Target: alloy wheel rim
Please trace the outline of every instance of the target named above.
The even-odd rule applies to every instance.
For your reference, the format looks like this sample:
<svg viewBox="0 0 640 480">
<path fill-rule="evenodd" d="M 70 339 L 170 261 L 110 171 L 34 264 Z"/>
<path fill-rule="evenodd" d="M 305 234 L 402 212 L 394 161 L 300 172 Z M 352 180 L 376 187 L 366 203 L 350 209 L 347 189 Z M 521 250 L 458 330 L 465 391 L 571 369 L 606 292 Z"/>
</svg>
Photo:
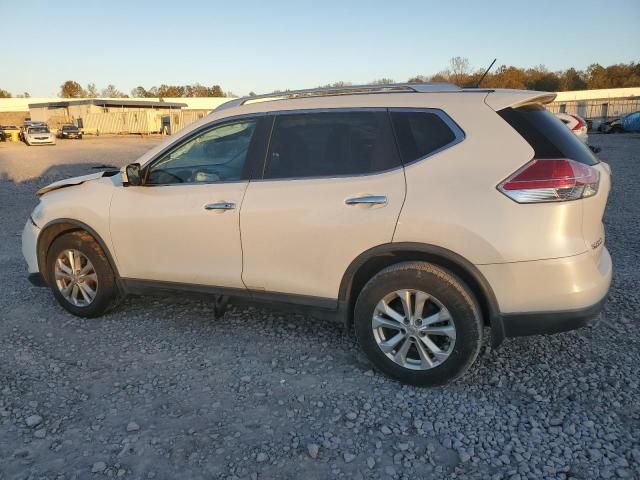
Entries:
<svg viewBox="0 0 640 480">
<path fill-rule="evenodd" d="M 456 328 L 448 309 L 436 298 L 420 290 L 404 289 L 390 293 L 380 300 L 376 306 L 372 317 L 372 328 L 375 341 L 382 352 L 390 359 L 402 367 L 413 370 L 429 370 L 443 363 L 452 353 L 456 338 Z"/>
<path fill-rule="evenodd" d="M 56 259 L 54 270 L 55 280 L 58 289 L 66 301 L 75 306 L 81 307 L 85 307 L 91 304 L 94 300 L 97 294 L 98 288 L 98 281 L 97 274 L 93 265 L 89 258 L 80 251 L 73 249 L 68 249 L 61 252 Z"/>
</svg>

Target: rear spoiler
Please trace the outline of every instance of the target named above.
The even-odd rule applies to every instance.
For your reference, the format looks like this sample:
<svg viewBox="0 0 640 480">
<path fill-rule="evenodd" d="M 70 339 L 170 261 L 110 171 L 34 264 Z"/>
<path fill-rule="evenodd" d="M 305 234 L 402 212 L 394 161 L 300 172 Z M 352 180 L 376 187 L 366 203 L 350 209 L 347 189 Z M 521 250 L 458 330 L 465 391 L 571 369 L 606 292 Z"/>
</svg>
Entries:
<svg viewBox="0 0 640 480">
<path fill-rule="evenodd" d="M 486 95 L 485 103 L 494 110 L 498 111 L 509 107 L 514 108 L 528 104 L 538 103 L 543 104 L 552 102 L 556 98 L 556 93 L 521 90 L 498 89 Z"/>
</svg>

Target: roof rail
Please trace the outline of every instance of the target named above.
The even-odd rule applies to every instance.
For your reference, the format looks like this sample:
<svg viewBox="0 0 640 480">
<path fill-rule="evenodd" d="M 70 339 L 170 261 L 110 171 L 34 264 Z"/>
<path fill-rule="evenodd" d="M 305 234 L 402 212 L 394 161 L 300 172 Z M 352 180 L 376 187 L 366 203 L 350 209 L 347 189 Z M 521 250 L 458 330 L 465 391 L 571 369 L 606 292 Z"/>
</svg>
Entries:
<svg viewBox="0 0 640 480">
<path fill-rule="evenodd" d="M 439 82 L 431 83 L 407 83 L 372 85 L 354 85 L 335 87 L 325 87 L 310 89 L 280 92 L 276 92 L 262 95 L 242 97 L 224 103 L 218 106 L 214 111 L 218 111 L 239 106 L 256 101 L 270 101 L 301 98 L 344 95 L 368 94 L 389 93 L 421 93 L 454 91 L 461 90 L 461 88 L 451 83 Z"/>
</svg>

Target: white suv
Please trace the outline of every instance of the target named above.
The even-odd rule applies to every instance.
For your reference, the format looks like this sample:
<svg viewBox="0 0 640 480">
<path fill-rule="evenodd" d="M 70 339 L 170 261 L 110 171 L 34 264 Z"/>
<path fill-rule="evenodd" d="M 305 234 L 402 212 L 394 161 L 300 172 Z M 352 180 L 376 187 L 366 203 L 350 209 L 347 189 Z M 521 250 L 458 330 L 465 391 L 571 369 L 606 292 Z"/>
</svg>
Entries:
<svg viewBox="0 0 640 480">
<path fill-rule="evenodd" d="M 55 183 L 39 191 L 40 200 L 23 232 L 23 250 L 33 283 L 49 286 L 62 306 L 73 314 L 91 318 L 103 314 L 122 294 L 155 292 L 193 292 L 297 305 L 335 316 L 355 327 L 356 337 L 373 364 L 392 377 L 417 385 L 437 385 L 458 377 L 474 362 L 483 340 L 484 326 L 490 327 L 494 346 L 512 336 L 559 332 L 583 326 L 600 311 L 610 285 L 613 264 L 604 244 L 603 215 L 610 187 L 610 171 L 564 125 L 540 105 L 554 99 L 554 94 L 527 91 L 464 89 L 445 84 L 412 84 L 315 90 L 232 100 L 155 148 L 119 172 L 104 172 Z"/>
</svg>

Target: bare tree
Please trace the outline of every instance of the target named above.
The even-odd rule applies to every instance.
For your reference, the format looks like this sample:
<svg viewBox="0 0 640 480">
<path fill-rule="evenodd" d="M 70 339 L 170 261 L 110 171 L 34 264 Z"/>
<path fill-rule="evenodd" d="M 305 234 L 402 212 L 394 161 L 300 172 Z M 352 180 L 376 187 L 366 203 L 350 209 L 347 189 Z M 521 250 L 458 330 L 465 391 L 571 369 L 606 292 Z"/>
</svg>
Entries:
<svg viewBox="0 0 640 480">
<path fill-rule="evenodd" d="M 96 86 L 95 83 L 89 83 L 86 88 L 86 96 L 90 98 L 96 98 L 98 95 L 98 91 Z"/>
<path fill-rule="evenodd" d="M 370 82 L 373 85 L 381 85 L 392 84 L 396 82 L 392 79 L 390 78 L 386 78 L 382 77 L 384 78 L 376 79 Z"/>
<path fill-rule="evenodd" d="M 452 82 L 460 86 L 465 85 L 468 81 L 470 76 L 471 70 L 468 59 L 461 57 L 457 56 L 450 59 L 449 77 Z"/>
</svg>

